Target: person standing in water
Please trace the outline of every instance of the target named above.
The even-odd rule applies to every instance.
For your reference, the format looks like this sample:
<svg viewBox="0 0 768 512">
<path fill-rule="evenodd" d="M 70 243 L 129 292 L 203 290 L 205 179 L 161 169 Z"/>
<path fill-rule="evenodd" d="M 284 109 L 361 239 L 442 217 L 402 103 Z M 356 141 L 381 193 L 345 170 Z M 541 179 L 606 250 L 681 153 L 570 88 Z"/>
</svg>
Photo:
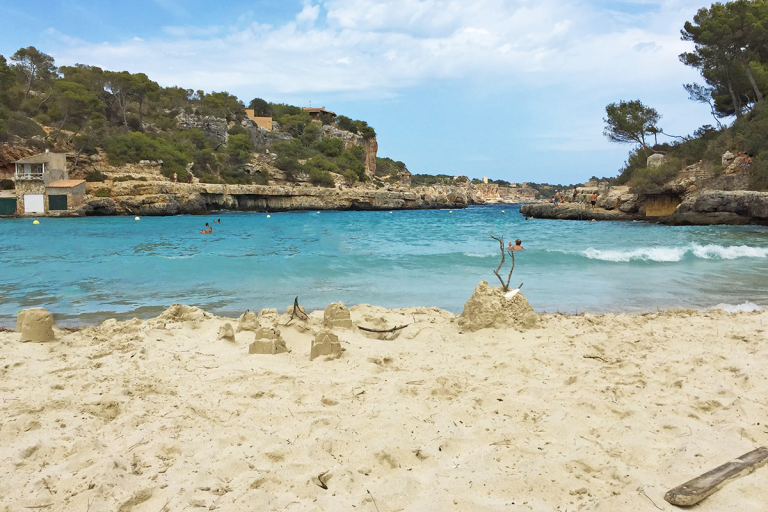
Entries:
<svg viewBox="0 0 768 512">
<path fill-rule="evenodd" d="M 516 239 L 514 247 L 510 241 L 508 245 L 508 250 L 511 251 L 519 251 L 524 250 L 524 249 L 521 244 L 522 244 L 522 240 L 521 239 Z"/>
</svg>

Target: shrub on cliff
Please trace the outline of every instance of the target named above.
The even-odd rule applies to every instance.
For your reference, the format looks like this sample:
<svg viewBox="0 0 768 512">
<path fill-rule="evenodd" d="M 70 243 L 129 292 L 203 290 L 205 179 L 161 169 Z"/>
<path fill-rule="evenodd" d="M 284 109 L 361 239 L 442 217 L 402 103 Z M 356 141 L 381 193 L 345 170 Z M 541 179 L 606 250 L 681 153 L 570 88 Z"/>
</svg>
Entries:
<svg viewBox="0 0 768 512">
<path fill-rule="evenodd" d="M 249 136 L 244 134 L 238 134 L 229 136 L 227 143 L 227 153 L 229 154 L 231 162 L 236 165 L 250 161 L 253 149 L 253 145 L 250 140 Z"/>
<path fill-rule="evenodd" d="M 1 179 L 0 182 L 0 190 L 14 190 L 15 188 L 15 183 L 13 180 L 9 179 Z"/>
<path fill-rule="evenodd" d="M 249 108 L 254 110 L 254 116 L 261 117 L 268 117 L 272 116 L 272 109 L 269 103 L 264 100 L 260 98 L 255 98 L 249 103 Z"/>
<path fill-rule="evenodd" d="M 213 93 L 203 95 L 199 100 L 200 106 L 200 112 L 204 115 L 227 119 L 229 121 L 245 119 L 245 107 L 237 97 L 226 92 L 211 92 Z"/>
<path fill-rule="evenodd" d="M 112 196 L 111 195 L 111 189 L 109 188 L 100 188 L 95 192 L 95 196 L 100 198 L 104 198 Z"/>
<path fill-rule="evenodd" d="M 107 179 L 107 175 L 97 170 L 91 170 L 86 173 L 85 180 L 87 182 L 103 182 Z"/>
<path fill-rule="evenodd" d="M 749 167 L 749 185 L 752 190 L 764 191 L 768 190 L 768 150 L 764 150 L 757 154 L 757 155 Z"/>
<path fill-rule="evenodd" d="M 304 159 L 309 158 L 317 154 L 317 149 L 306 147 L 299 139 L 293 138 L 292 139 L 275 143 L 272 150 L 277 154 L 279 158 L 285 158 Z"/>
<path fill-rule="evenodd" d="M 179 180 L 183 181 L 187 176 L 186 165 L 189 160 L 183 152 L 186 148 L 183 144 L 160 137 L 153 138 L 143 133 L 137 132 L 129 132 L 110 137 L 106 140 L 105 148 L 110 164 L 118 166 L 128 163 L 137 163 L 142 160 L 163 161 L 161 172 L 166 177 L 172 177 L 175 172 Z"/>
<path fill-rule="evenodd" d="M 407 170 L 406 166 L 403 162 L 399 161 L 395 161 L 390 158 L 382 158 L 376 157 L 376 175 L 380 176 L 399 175 L 401 171 Z"/>
<path fill-rule="evenodd" d="M 335 187 L 335 182 L 330 172 L 316 168 L 310 168 L 310 179 L 312 183 L 319 186 L 328 187 Z"/>
<path fill-rule="evenodd" d="M 314 143 L 312 147 L 317 150 L 325 156 L 335 158 L 342 154 L 344 150 L 344 141 L 341 139 L 328 137 Z"/>
<path fill-rule="evenodd" d="M 359 177 L 355 171 L 351 170 L 347 170 L 345 171 L 344 171 L 343 175 L 347 182 L 354 184 L 358 181 Z"/>
<path fill-rule="evenodd" d="M 365 173 L 365 165 L 350 151 L 344 151 L 336 160 L 337 165 L 342 172 L 351 171 L 355 173 L 360 181 L 367 181 L 367 176 Z M 356 146 L 352 149 L 360 147 Z"/>
<path fill-rule="evenodd" d="M 679 161 L 675 160 L 668 164 L 653 168 L 636 169 L 632 174 L 631 189 L 634 194 L 651 194 L 660 192 L 664 184 L 675 178 L 680 170 Z"/>
</svg>

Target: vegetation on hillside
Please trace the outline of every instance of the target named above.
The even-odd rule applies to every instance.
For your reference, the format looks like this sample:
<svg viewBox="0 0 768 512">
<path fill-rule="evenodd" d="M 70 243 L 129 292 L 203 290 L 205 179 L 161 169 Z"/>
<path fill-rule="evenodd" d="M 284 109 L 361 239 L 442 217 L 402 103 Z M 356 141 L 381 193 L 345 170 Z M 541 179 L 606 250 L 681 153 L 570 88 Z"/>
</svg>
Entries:
<svg viewBox="0 0 768 512">
<path fill-rule="evenodd" d="M 764 101 L 768 88 L 768 0 L 736 0 L 725 4 L 717 3 L 699 10 L 692 21 L 686 22 L 681 32 L 683 41 L 694 42 L 694 51 L 680 54 L 681 62 L 700 71 L 705 84 L 684 84 L 690 100 L 707 105 L 717 126 L 705 125 L 686 137 L 669 136 L 674 141 L 658 144 L 658 135 L 668 135 L 657 125 L 661 116 L 653 109 L 637 101 L 613 103 L 606 107 L 606 136 L 614 142 L 635 144 L 617 180 L 619 184 L 630 183 L 635 192 L 652 194 L 677 175 L 682 168 L 698 162 L 718 173 L 721 167 L 721 156 L 728 151 L 745 154 L 754 159 L 748 168 L 749 188 L 756 190 L 768 190 L 768 108 Z M 666 156 L 664 165 L 651 169 L 647 168 L 647 158 L 653 153 L 662 153 Z M 731 125 L 722 120 L 735 119 Z M 652 135 L 655 143 L 648 142 Z"/>
<path fill-rule="evenodd" d="M 57 67 L 53 58 L 32 47 L 20 49 L 8 59 L 0 55 L 0 142 L 16 135 L 39 149 L 55 146 L 77 152 L 78 157 L 104 150 L 113 166 L 143 161 L 162 161 L 161 171 L 167 178 L 176 174 L 180 180 L 186 180 L 190 164 L 194 175 L 205 182 L 244 183 L 267 183 L 267 173 L 256 171 L 250 165 L 254 151 L 263 151 L 265 147 L 256 147 L 250 132 L 240 124 L 246 118 L 245 105 L 229 92 L 207 92 L 177 87 L 161 87 L 143 73 L 116 72 L 81 64 Z M 364 151 L 361 147 L 345 148 L 342 140 L 323 136 L 322 125 L 331 125 L 372 139 L 376 132 L 364 122 L 344 117 L 321 116 L 322 124 L 312 122 L 308 113 L 299 107 L 254 98 L 249 104 L 256 116 L 272 116 L 277 127 L 294 138 L 274 144 L 278 165 L 290 179 L 301 179 L 308 175 L 315 184 L 331 186 L 335 183 L 330 172 L 341 173 L 348 182 L 365 180 Z M 182 109 L 187 112 L 224 119 L 230 124 L 226 143 L 197 128 L 180 130 L 176 119 Z"/>
</svg>

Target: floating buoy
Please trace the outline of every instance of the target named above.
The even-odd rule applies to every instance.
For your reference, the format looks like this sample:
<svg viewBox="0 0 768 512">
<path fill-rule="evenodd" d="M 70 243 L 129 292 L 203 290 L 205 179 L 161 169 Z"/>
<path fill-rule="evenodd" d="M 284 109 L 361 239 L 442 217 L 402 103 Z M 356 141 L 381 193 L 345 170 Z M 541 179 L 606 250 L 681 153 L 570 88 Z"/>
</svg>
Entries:
<svg viewBox="0 0 768 512">
<path fill-rule="evenodd" d="M 140 221 L 140 217 L 136 216 L 135 219 L 135 221 Z"/>
<path fill-rule="evenodd" d="M 33 223 L 33 225 L 38 225 L 40 224 L 38 220 L 34 220 Z"/>
<path fill-rule="evenodd" d="M 505 212 L 505 210 L 501 210 L 501 213 L 504 214 Z"/>
<path fill-rule="evenodd" d="M 268 215 L 265 217 L 270 218 L 271 218 L 271 215 Z"/>
<path fill-rule="evenodd" d="M 394 212 L 392 211 L 388 212 L 391 214 Z"/>
<path fill-rule="evenodd" d="M 453 214 L 453 211 L 449 211 L 449 214 Z"/>
</svg>

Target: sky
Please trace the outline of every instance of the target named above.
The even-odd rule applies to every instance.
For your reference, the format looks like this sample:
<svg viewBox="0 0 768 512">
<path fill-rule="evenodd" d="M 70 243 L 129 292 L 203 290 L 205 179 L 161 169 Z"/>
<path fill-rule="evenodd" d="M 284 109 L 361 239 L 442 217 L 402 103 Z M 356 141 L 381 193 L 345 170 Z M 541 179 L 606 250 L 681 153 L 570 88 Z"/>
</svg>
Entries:
<svg viewBox="0 0 768 512">
<path fill-rule="evenodd" d="M 363 119 L 376 129 L 380 156 L 403 161 L 413 173 L 462 175 L 509 180 L 570 184 L 619 173 L 630 147 L 608 142 L 603 133 L 606 104 L 636 98 L 660 111 L 664 132 L 686 136 L 703 124 L 714 124 L 707 106 L 690 102 L 681 84 L 702 80 L 697 72 L 680 63 L 677 56 L 691 47 L 680 39 L 680 28 L 706 3 L 701 0 L 573 0 L 229 0 L 223 3 L 198 0 L 134 0 L 130 2 L 106 2 L 94 0 L 29 0 L 22 2 L 0 2 L 0 54 L 10 57 L 18 48 L 32 45 L 55 58 L 57 65 L 87 64 L 117 71 L 143 72 L 161 85 L 230 92 L 248 104 L 255 97 L 302 106 L 321 106 L 355 119 Z"/>
</svg>

